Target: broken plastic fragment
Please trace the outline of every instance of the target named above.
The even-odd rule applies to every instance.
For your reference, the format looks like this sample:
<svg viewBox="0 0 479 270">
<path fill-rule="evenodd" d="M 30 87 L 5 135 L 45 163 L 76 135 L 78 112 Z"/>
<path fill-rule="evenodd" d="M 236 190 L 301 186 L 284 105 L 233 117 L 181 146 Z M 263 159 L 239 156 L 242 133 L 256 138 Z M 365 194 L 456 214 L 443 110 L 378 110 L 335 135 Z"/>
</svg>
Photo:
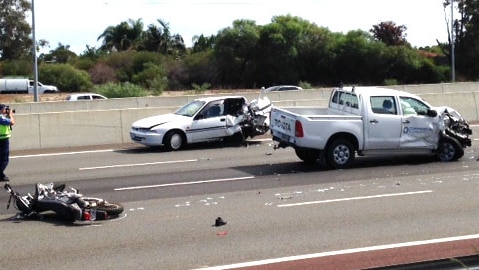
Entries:
<svg viewBox="0 0 479 270">
<path fill-rule="evenodd" d="M 222 226 L 227 224 L 226 220 L 225 222 L 221 217 L 218 217 L 215 221 L 215 222 L 214 226 L 217 227 Z"/>
</svg>

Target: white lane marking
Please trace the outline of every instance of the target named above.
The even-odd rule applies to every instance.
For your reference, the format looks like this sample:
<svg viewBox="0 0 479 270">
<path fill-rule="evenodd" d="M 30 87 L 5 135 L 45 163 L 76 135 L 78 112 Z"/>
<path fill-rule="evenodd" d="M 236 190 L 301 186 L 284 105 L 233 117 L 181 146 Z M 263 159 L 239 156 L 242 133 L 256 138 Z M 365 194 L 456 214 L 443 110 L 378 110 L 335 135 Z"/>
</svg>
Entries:
<svg viewBox="0 0 479 270">
<path fill-rule="evenodd" d="M 86 151 L 68 152 L 56 153 L 40 154 L 26 155 L 12 156 L 9 158 L 19 158 L 38 157 L 59 156 L 64 155 L 85 154 L 94 153 L 112 152 L 117 150 L 112 149 L 108 149 L 106 150 L 96 150 Z"/>
<path fill-rule="evenodd" d="M 248 176 L 246 177 L 228 178 L 220 179 L 204 180 L 200 181 L 184 182 L 180 183 L 160 184 L 156 185 L 140 186 L 126 187 L 113 189 L 116 191 L 130 190 L 143 189 L 153 188 L 164 187 L 174 186 L 191 185 L 204 183 L 225 182 L 232 181 L 236 181 L 256 178 L 253 176 Z"/>
<path fill-rule="evenodd" d="M 182 160 L 170 161 L 150 162 L 146 163 L 128 164 L 111 165 L 103 166 L 89 167 L 79 168 L 79 170 L 90 170 L 101 169 L 114 168 L 127 167 L 144 166 L 148 165 L 167 164 L 179 163 L 192 162 L 196 162 L 199 160 L 197 159 L 193 159 L 191 160 Z"/>
<path fill-rule="evenodd" d="M 279 207 L 287 207 L 298 206 L 314 204 L 328 203 L 335 202 L 346 201 L 359 200 L 377 198 L 387 197 L 400 196 L 411 195 L 429 193 L 434 192 L 431 190 L 425 190 L 423 191 L 409 192 L 401 193 L 385 194 L 368 196 L 358 197 L 345 198 L 341 199 L 337 199 L 318 201 L 314 201 L 298 203 L 284 204 L 276 205 Z"/>
<path fill-rule="evenodd" d="M 299 260 L 317 258 L 330 256 L 341 255 L 364 252 L 398 248 L 415 246 L 441 243 L 465 240 L 475 239 L 479 238 L 479 234 L 472 235 L 468 235 L 425 240 L 399 243 L 366 247 L 349 249 L 334 251 L 301 255 L 286 257 L 247 262 L 213 267 L 201 268 L 195 270 L 210 270 L 231 269 L 256 266 L 283 262 L 287 262 Z"/>
</svg>

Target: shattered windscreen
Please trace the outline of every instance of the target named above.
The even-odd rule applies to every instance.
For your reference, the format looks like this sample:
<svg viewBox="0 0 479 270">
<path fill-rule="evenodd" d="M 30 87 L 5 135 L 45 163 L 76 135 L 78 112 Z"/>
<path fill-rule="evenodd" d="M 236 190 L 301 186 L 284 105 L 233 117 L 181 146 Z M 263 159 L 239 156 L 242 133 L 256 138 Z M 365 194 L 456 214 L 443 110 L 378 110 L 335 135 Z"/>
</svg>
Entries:
<svg viewBox="0 0 479 270">
<path fill-rule="evenodd" d="M 174 114 L 191 117 L 193 116 L 204 106 L 205 102 L 204 101 L 200 101 L 196 100 L 185 105 L 176 111 Z"/>
</svg>

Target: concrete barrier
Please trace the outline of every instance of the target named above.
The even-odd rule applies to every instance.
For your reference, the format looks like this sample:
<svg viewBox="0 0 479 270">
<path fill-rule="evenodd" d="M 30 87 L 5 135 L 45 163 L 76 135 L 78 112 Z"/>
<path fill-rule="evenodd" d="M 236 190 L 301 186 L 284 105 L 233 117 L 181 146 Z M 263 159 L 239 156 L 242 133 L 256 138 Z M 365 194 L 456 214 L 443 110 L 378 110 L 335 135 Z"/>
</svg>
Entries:
<svg viewBox="0 0 479 270">
<path fill-rule="evenodd" d="M 11 150 L 45 149 L 50 148 L 112 144 L 130 143 L 129 128 L 134 121 L 145 117 L 172 112 L 184 104 L 202 95 L 185 95 L 187 96 L 163 97 L 147 97 L 71 102 L 66 101 L 10 104 L 12 108 L 16 109 L 16 124 L 13 129 L 13 135 L 11 141 Z M 416 93 L 434 106 L 446 105 L 457 109 L 467 120 L 475 122 L 479 121 L 479 83 L 456 83 L 452 84 L 418 85 L 391 86 L 390 88 Z M 267 95 L 275 106 L 327 106 L 331 88 L 318 89 L 290 92 L 272 92 Z M 242 93 L 219 94 L 218 95 L 244 95 L 250 100 L 258 97 L 259 92 L 252 92 Z"/>
</svg>

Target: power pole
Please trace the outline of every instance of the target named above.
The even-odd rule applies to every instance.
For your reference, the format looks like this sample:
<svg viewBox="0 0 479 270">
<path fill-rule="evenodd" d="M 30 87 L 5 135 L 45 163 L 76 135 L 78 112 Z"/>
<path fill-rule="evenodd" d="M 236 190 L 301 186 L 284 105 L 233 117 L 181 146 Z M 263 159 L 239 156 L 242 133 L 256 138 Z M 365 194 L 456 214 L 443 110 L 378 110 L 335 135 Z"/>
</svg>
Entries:
<svg viewBox="0 0 479 270">
<path fill-rule="evenodd" d="M 451 0 L 451 81 L 454 82 L 455 82 L 455 45 L 454 26 L 454 15 L 453 17 L 454 9 L 454 0 Z"/>
<path fill-rule="evenodd" d="M 38 102 L 39 101 L 37 85 L 38 85 L 38 66 L 36 52 L 36 47 L 35 28 L 35 17 L 34 4 L 34 0 L 32 0 L 32 34 L 33 44 L 32 48 L 33 62 L 34 83 L 33 87 L 34 101 L 34 102 Z"/>
</svg>

